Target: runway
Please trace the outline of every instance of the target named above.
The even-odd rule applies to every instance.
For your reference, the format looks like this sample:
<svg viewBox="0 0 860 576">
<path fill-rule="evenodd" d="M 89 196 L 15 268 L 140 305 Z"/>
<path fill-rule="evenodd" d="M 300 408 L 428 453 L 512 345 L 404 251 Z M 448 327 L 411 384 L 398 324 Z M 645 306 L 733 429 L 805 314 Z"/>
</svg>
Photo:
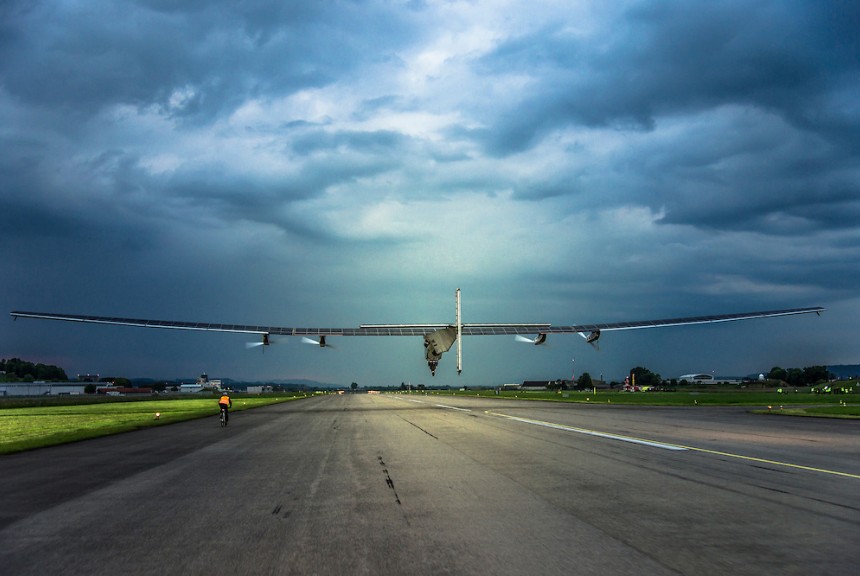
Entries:
<svg viewBox="0 0 860 576">
<path fill-rule="evenodd" d="M 849 574 L 860 559 L 860 422 L 752 415 L 739 408 L 668 408 L 579 405 L 428 395 L 358 395 L 322 396 L 233 414 L 229 428 L 221 429 L 215 417 L 0 458 L 0 565 L 4 574 L 667 574 Z"/>
</svg>

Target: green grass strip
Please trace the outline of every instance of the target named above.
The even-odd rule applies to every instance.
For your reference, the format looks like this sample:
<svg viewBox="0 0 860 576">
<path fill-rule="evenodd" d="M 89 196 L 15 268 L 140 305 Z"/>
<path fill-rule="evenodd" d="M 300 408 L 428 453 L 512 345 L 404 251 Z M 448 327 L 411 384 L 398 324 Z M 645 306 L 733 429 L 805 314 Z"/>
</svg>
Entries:
<svg viewBox="0 0 860 576">
<path fill-rule="evenodd" d="M 0 455 L 155 426 L 159 426 L 192 419 L 217 415 L 219 410 L 216 398 L 205 398 L 88 403 L 84 397 L 78 403 L 69 405 L 10 408 L 0 409 Z M 287 395 L 266 397 L 234 397 L 232 412 L 293 400 L 304 396 Z"/>
</svg>

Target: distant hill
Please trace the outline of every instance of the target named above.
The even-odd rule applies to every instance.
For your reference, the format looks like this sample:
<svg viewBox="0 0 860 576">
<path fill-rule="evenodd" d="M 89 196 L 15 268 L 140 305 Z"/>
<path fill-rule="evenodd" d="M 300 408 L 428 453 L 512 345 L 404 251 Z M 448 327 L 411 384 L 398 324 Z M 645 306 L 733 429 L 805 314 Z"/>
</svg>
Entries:
<svg viewBox="0 0 860 576">
<path fill-rule="evenodd" d="M 833 365 L 826 368 L 838 378 L 845 379 L 860 376 L 860 365 Z"/>
</svg>

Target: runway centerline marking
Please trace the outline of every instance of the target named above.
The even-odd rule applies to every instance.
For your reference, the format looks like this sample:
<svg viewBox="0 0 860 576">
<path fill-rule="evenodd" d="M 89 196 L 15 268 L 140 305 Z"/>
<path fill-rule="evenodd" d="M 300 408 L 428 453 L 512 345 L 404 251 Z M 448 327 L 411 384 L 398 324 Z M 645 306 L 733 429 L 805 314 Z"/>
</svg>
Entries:
<svg viewBox="0 0 860 576">
<path fill-rule="evenodd" d="M 458 407 L 441 404 L 433 404 L 434 406 L 442 408 L 466 412 L 470 412 L 473 410 Z"/>
<path fill-rule="evenodd" d="M 621 441 L 676 451 L 692 451 L 732 458 L 784 467 L 856 479 L 860 479 L 860 475 L 809 466 L 778 461 L 709 449 L 684 445 L 659 442 L 611 433 L 602 432 L 520 417 L 485 410 L 485 414 L 504 418 L 529 424 Z"/>
</svg>

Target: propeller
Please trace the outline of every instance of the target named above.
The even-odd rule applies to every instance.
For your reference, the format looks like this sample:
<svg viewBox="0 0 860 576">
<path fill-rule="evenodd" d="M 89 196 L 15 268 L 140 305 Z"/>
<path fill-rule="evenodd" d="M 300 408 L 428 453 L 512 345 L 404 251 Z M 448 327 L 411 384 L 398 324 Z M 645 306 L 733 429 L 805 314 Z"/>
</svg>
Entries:
<svg viewBox="0 0 860 576">
<path fill-rule="evenodd" d="M 324 348 L 336 348 L 328 343 L 327 344 L 325 335 L 321 335 L 318 340 L 304 336 L 301 338 L 301 342 L 305 344 L 309 344 L 318 346 Z"/>
<path fill-rule="evenodd" d="M 256 348 L 257 347 L 262 347 L 265 351 L 265 347 L 271 344 L 277 344 L 283 342 L 283 340 L 272 339 L 268 333 L 262 334 L 261 340 L 256 342 L 246 342 L 245 345 L 246 349 Z"/>
<path fill-rule="evenodd" d="M 588 334 L 580 332 L 579 335 L 585 339 L 587 343 L 597 350 L 599 350 L 599 340 L 601 333 L 599 329 L 595 329 L 595 330 Z"/>
<path fill-rule="evenodd" d="M 524 336 L 520 335 L 516 335 L 515 338 L 516 341 L 524 343 L 529 343 L 535 345 L 544 345 L 547 339 L 547 335 L 542 333 L 533 338 L 531 338 Z"/>
</svg>

